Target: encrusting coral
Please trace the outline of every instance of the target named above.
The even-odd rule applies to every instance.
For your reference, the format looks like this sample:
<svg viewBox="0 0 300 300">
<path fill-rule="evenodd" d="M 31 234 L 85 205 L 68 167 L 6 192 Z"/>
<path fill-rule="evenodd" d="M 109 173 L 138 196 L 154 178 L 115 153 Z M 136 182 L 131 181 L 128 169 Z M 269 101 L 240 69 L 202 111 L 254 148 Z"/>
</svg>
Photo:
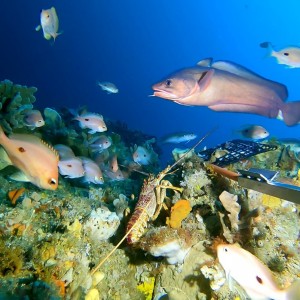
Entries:
<svg viewBox="0 0 300 300">
<path fill-rule="evenodd" d="M 13 84 L 10 80 L 5 80 L 0 83 L 0 123 L 3 128 L 5 132 L 10 133 L 16 128 L 20 128 L 24 127 L 24 114 L 29 111 L 33 109 L 33 104 L 36 100 L 34 94 L 37 90 L 37 88 L 24 86 L 17 84 Z"/>
</svg>

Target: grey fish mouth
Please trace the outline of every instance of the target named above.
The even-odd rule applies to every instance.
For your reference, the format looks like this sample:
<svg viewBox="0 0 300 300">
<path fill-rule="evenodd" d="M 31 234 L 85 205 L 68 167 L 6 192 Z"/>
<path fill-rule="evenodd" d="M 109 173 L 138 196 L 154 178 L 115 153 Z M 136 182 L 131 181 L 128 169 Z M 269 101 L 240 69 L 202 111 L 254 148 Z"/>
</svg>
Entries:
<svg viewBox="0 0 300 300">
<path fill-rule="evenodd" d="M 180 99 L 177 96 L 171 93 L 164 90 L 158 89 L 154 89 L 154 92 L 152 96 L 154 96 L 158 97 L 165 96 L 162 98 L 165 98 L 175 100 Z"/>
</svg>

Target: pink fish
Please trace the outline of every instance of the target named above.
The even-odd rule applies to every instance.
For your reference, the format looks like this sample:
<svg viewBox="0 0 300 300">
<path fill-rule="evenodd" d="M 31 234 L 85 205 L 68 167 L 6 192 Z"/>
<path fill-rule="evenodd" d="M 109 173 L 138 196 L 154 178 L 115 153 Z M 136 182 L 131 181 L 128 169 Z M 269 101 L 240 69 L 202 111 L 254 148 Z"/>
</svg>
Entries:
<svg viewBox="0 0 300 300">
<path fill-rule="evenodd" d="M 300 299 L 300 280 L 296 281 L 287 289 L 283 290 L 279 289 L 270 270 L 256 257 L 251 253 L 236 245 L 231 245 L 221 244 L 217 246 L 217 253 L 219 261 L 225 271 L 227 280 L 233 279 L 242 287 L 250 298 L 254 299 L 295 300 Z"/>
<path fill-rule="evenodd" d="M 56 190 L 58 186 L 58 152 L 34 135 L 24 134 L 13 134 L 7 137 L 0 126 L 0 144 L 6 152 L 11 163 L 21 171 L 10 178 L 20 181 L 28 181 L 41 188 L 51 190 Z"/>
<path fill-rule="evenodd" d="M 31 111 L 27 111 L 24 116 L 24 121 L 25 125 L 33 129 L 37 127 L 40 127 L 45 125 L 45 122 L 40 111 L 38 110 L 29 110 Z"/>
<path fill-rule="evenodd" d="M 58 165 L 59 169 L 59 173 L 67 178 L 78 178 L 84 176 L 85 172 L 81 159 L 77 157 L 69 157 L 71 158 L 66 158 L 64 159 L 59 161 Z"/>
<path fill-rule="evenodd" d="M 117 172 L 119 169 L 119 167 L 117 159 L 117 155 L 114 155 L 111 159 L 109 163 L 109 167 L 110 171 L 115 172 Z"/>
<path fill-rule="evenodd" d="M 284 122 L 289 126 L 294 125 L 300 122 L 300 101 L 284 103 L 288 94 L 285 86 L 279 83 L 266 79 L 235 63 L 224 61 L 218 61 L 213 63 L 209 58 L 200 62 L 195 67 L 183 69 L 171 75 L 164 80 L 151 86 L 155 96 L 173 101 L 178 104 L 187 105 L 207 106 L 211 109 L 217 111 L 222 111 L 251 113 L 273 118 L 283 118 Z"/>
<path fill-rule="evenodd" d="M 104 169 L 104 174 L 112 181 L 119 181 L 124 180 L 124 176 L 123 172 L 119 169 L 118 170 L 114 172 L 109 169 Z"/>
<path fill-rule="evenodd" d="M 97 132 L 103 132 L 107 130 L 107 128 L 102 115 L 97 114 L 93 113 L 84 113 L 74 118 L 74 120 L 75 120 L 79 121 L 79 125 L 81 128 L 85 128 L 90 129 L 88 133 L 93 134 Z"/>
<path fill-rule="evenodd" d="M 99 167 L 94 161 L 88 158 L 84 157 L 80 157 L 82 160 L 85 173 L 84 178 L 84 182 L 89 183 L 99 184 L 103 184 L 104 182 L 104 181 L 101 169 Z"/>
</svg>

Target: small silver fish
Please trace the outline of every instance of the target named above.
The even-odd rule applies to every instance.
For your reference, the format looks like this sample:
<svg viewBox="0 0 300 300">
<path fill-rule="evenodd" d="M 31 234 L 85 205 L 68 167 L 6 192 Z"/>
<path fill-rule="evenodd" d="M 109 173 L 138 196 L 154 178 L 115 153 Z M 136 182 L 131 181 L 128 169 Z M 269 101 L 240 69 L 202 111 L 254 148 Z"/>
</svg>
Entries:
<svg viewBox="0 0 300 300">
<path fill-rule="evenodd" d="M 114 93 L 118 93 L 119 91 L 115 84 L 114 84 L 110 82 L 97 82 L 97 85 L 101 87 L 102 90 L 107 92 L 109 94 Z"/>
<path fill-rule="evenodd" d="M 152 159 L 151 154 L 149 150 L 142 146 L 138 146 L 134 152 L 132 156 L 134 161 L 135 162 L 141 165 L 148 165 L 151 163 Z"/>
<path fill-rule="evenodd" d="M 97 114 L 93 113 L 84 113 L 74 118 L 74 120 L 80 121 L 79 122 L 79 124 L 81 128 L 86 128 L 90 129 L 89 133 L 92 134 L 96 133 L 97 132 L 103 132 L 107 130 L 107 128 L 102 115 Z"/>
<path fill-rule="evenodd" d="M 45 122 L 41 113 L 39 110 L 29 110 L 31 111 L 27 111 L 24 116 L 24 121 L 25 125 L 31 128 L 32 129 L 37 128 L 35 127 L 40 127 L 45 125 Z"/>
<path fill-rule="evenodd" d="M 111 138 L 105 135 L 102 135 L 95 137 L 88 141 L 88 146 L 91 150 L 97 152 L 95 151 L 101 152 L 106 149 L 110 147 L 112 145 L 112 141 Z"/>
<path fill-rule="evenodd" d="M 38 31 L 41 29 L 43 30 L 43 34 L 45 39 L 50 40 L 52 37 L 55 40 L 57 36 L 62 34 L 58 32 L 59 22 L 57 15 L 56 10 L 53 6 L 49 9 L 45 9 L 47 10 L 42 9 L 41 11 L 40 18 L 40 23 L 41 24 L 36 27 L 36 31 Z"/>
<path fill-rule="evenodd" d="M 263 139 L 269 136 L 269 132 L 263 127 L 258 125 L 250 125 L 240 130 L 237 130 L 237 131 L 242 137 L 255 140 Z"/>
<path fill-rule="evenodd" d="M 172 143 L 176 144 L 185 142 L 187 143 L 196 138 L 197 138 L 197 135 L 192 133 L 176 133 L 174 134 L 168 135 L 162 138 L 161 141 L 163 143 Z"/>
<path fill-rule="evenodd" d="M 267 48 L 269 52 L 269 55 L 275 58 L 276 59 L 278 64 L 282 64 L 287 66 L 290 68 L 300 68 L 300 47 L 294 46 L 284 48 L 278 51 L 275 51 L 271 43 L 269 42 L 264 42 L 260 44 L 260 47 L 265 48 Z"/>
</svg>

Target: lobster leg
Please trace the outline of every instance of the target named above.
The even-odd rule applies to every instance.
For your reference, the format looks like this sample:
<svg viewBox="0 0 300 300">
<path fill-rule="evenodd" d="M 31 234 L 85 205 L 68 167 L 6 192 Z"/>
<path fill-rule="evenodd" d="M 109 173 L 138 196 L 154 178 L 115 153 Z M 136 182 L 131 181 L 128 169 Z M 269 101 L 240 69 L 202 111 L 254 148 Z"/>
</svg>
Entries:
<svg viewBox="0 0 300 300">
<path fill-rule="evenodd" d="M 165 209 L 167 209 L 166 205 L 164 204 L 164 200 L 166 197 L 166 189 L 170 189 L 175 190 L 181 193 L 183 190 L 183 188 L 174 187 L 169 181 L 165 180 L 161 181 L 162 184 L 157 185 L 155 188 L 155 194 L 157 205 L 157 206 L 156 210 L 152 218 L 152 221 L 156 220 L 163 206 L 164 206 Z"/>
</svg>

